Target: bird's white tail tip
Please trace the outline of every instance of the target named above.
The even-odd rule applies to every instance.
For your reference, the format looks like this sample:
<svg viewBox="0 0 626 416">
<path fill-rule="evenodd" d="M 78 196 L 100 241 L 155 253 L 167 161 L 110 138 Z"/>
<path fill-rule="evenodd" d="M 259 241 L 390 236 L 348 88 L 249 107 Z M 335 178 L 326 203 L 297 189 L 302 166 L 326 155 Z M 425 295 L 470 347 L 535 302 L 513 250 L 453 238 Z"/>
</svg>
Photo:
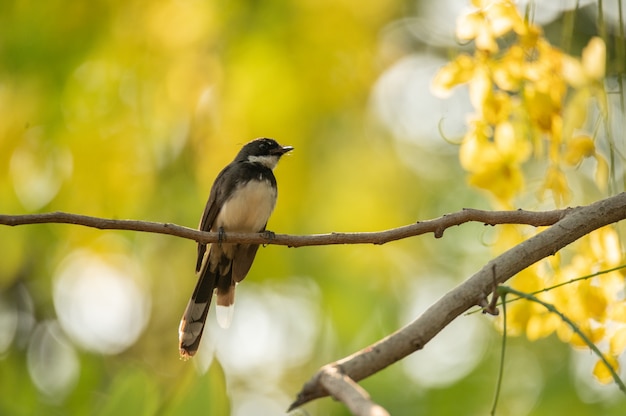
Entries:
<svg viewBox="0 0 626 416">
<path fill-rule="evenodd" d="M 234 309 L 232 305 L 228 306 L 218 305 L 216 307 L 216 315 L 217 321 L 219 326 L 225 329 L 229 327 L 232 321 Z"/>
</svg>

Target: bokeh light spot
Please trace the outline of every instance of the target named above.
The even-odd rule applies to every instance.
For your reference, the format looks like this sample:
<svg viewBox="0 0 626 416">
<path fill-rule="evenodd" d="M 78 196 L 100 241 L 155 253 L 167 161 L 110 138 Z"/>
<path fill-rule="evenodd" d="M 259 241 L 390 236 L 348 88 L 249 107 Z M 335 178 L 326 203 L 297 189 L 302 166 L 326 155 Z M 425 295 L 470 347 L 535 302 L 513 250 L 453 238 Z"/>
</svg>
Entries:
<svg viewBox="0 0 626 416">
<path fill-rule="evenodd" d="M 314 341 L 320 329 L 319 314 L 319 288 L 309 279 L 291 278 L 289 282 L 272 285 L 267 282 L 261 285 L 248 282 L 238 288 L 233 323 L 228 330 L 220 329 L 215 322 L 215 317 L 210 314 L 208 321 L 208 339 L 214 340 L 216 353 L 227 374 L 237 377 L 256 373 L 254 384 L 263 385 L 280 377 L 285 370 L 301 363 L 309 358 L 313 352 Z"/>
<path fill-rule="evenodd" d="M 480 316 L 464 316 L 454 321 L 428 343 L 424 349 L 406 358 L 402 363 L 409 377 L 419 384 L 426 387 L 443 387 L 452 384 L 466 376 L 477 366 L 485 353 L 487 341 L 487 327 L 480 322 Z M 408 322 L 416 318 L 440 297 L 454 286 L 454 281 L 441 277 L 430 279 L 420 279 L 414 290 L 410 291 L 410 296 L 406 304 L 411 306 L 406 310 L 404 319 Z"/>
<path fill-rule="evenodd" d="M 109 354 L 115 354 L 125 349 L 134 343 L 147 323 L 149 300 L 146 293 L 140 288 L 135 278 L 138 271 L 130 265 L 120 266 L 119 260 L 114 265 L 93 254 L 83 251 L 77 251 L 65 261 L 56 277 L 54 288 L 54 302 L 61 324 L 73 340 L 88 350 Z"/>
<path fill-rule="evenodd" d="M 46 321 L 36 327 L 29 345 L 27 355 L 27 364 L 29 373 L 34 383 L 39 390 L 48 396 L 50 400 L 61 402 L 77 381 L 80 367 L 77 355 L 74 349 L 63 334 L 61 329 L 56 321 Z"/>
</svg>

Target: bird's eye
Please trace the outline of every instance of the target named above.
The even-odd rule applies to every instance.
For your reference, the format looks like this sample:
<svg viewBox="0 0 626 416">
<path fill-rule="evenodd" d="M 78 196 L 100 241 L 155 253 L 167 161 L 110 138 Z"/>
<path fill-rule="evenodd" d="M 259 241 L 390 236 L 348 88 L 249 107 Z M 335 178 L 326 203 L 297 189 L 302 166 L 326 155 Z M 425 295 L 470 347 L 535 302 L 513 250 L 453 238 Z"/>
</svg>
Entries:
<svg viewBox="0 0 626 416">
<path fill-rule="evenodd" d="M 267 150 L 268 146 L 267 143 L 261 143 L 259 147 L 261 151 L 262 150 L 263 151 Z"/>
</svg>

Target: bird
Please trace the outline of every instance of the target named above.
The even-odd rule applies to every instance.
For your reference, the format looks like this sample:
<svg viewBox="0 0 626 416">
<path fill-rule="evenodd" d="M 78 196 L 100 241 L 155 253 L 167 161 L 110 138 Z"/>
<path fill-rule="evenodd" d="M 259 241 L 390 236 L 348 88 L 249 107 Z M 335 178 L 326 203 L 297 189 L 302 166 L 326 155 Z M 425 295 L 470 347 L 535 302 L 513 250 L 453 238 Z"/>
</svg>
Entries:
<svg viewBox="0 0 626 416">
<path fill-rule="evenodd" d="M 244 145 L 234 159 L 217 176 L 212 186 L 209 197 L 200 222 L 199 230 L 219 233 L 218 242 L 211 244 L 207 251 L 207 244 L 198 243 L 196 269 L 198 279 L 195 288 L 182 317 L 179 328 L 179 352 L 182 359 L 192 358 L 198 350 L 214 291 L 217 299 L 216 316 L 220 327 L 228 327 L 232 318 L 236 284 L 245 278 L 250 269 L 259 246 L 258 244 L 227 243 L 223 241 L 226 232 L 266 232 L 265 228 L 276 203 L 277 195 L 277 185 L 273 170 L 282 156 L 294 149 L 292 146 L 282 146 L 272 138 L 258 138 Z"/>
</svg>

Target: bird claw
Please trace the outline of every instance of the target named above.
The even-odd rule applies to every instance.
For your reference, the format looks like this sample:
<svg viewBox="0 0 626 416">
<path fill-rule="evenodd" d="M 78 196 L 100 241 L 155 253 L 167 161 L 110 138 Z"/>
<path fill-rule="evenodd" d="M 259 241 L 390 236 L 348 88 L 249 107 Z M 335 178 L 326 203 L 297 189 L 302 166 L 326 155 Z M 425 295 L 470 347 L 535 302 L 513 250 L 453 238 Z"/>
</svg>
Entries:
<svg viewBox="0 0 626 416">
<path fill-rule="evenodd" d="M 262 233 L 263 237 L 271 241 L 271 240 L 275 239 L 275 234 L 273 231 L 265 230 Z M 268 244 L 263 244 L 263 247 L 266 247 L 267 245 Z"/>
<path fill-rule="evenodd" d="M 223 227 L 219 227 L 218 232 L 218 245 L 221 246 L 221 245 L 226 239 L 226 234 Z"/>
</svg>

